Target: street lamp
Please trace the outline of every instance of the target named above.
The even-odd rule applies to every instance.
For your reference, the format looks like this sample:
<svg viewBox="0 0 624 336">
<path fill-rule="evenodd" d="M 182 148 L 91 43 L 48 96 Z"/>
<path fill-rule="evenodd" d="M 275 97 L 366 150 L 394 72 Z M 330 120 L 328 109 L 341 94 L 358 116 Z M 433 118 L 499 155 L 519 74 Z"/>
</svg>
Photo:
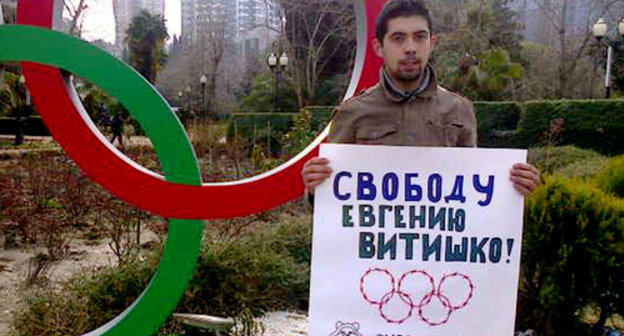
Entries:
<svg viewBox="0 0 624 336">
<path fill-rule="evenodd" d="M 202 113 L 205 114 L 205 109 L 206 111 L 205 104 L 205 87 L 207 82 L 207 78 L 204 74 L 200 77 L 200 81 L 202 90 Z"/>
<path fill-rule="evenodd" d="M 23 122 L 22 118 L 24 114 L 22 114 L 24 107 L 20 104 L 17 108 L 17 118 L 16 120 L 17 124 L 15 137 L 14 141 L 14 145 L 18 146 L 19 145 L 23 144 L 24 139 Z M 19 78 L 20 83 L 24 88 L 26 96 L 26 105 L 30 105 L 30 99 L 29 92 L 25 86 L 26 80 L 22 74 Z"/>
<path fill-rule="evenodd" d="M 272 52 L 268 58 L 268 65 L 271 70 L 275 75 L 275 88 L 274 107 L 275 111 L 278 111 L 279 83 L 280 79 L 281 72 L 285 70 L 286 66 L 288 65 L 289 59 L 285 51 L 281 55 L 278 59 L 276 53 Z"/>
<path fill-rule="evenodd" d="M 186 92 L 186 97 L 187 109 L 190 111 L 192 109 L 191 102 L 191 87 L 188 85 L 187 85 L 185 90 Z"/>
<path fill-rule="evenodd" d="M 605 96 L 608 100 L 611 95 L 611 67 L 613 55 L 613 48 L 610 42 L 605 40 L 604 42 L 607 46 L 607 59 L 605 81 Z M 608 27 L 605 21 L 600 17 L 597 22 L 593 25 L 592 30 L 593 35 L 597 40 L 598 42 L 602 42 L 607 33 Z M 618 31 L 621 36 L 624 36 L 624 18 L 618 23 Z"/>
</svg>

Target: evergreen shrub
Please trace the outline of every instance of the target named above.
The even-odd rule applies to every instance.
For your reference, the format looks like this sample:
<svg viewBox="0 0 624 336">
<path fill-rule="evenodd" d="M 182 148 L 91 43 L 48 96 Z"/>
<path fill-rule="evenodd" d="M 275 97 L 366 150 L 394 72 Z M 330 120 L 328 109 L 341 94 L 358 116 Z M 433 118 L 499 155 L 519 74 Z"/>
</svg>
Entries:
<svg viewBox="0 0 624 336">
<path fill-rule="evenodd" d="M 310 106 L 302 108 L 302 112 L 307 110 L 311 115 L 311 128 L 318 131 L 322 131 L 325 127 L 331 118 L 334 106 Z"/>
<path fill-rule="evenodd" d="M 126 259 L 117 266 L 84 271 L 62 285 L 60 290 L 49 287 L 34 288 L 25 294 L 24 304 L 13 315 L 12 334 L 22 336 L 36 336 L 40 335 L 53 336 L 81 335 L 100 326 L 109 321 L 130 305 L 141 293 L 145 289 L 154 270 L 157 260 L 154 255 L 148 262 L 141 261 L 135 257 Z"/>
<path fill-rule="evenodd" d="M 527 200 L 525 220 L 517 328 L 523 330 L 530 328 L 537 330 L 539 335 L 589 335 L 591 327 L 581 322 L 581 310 L 590 305 L 595 305 L 605 312 L 606 316 L 624 309 L 624 261 L 624 200 L 604 193 L 589 182 L 553 176 L 548 178 Z"/>
<path fill-rule="evenodd" d="M 208 239 L 204 242 L 194 275 L 175 312 L 235 317 L 248 308 L 256 315 L 268 310 L 287 309 L 307 310 L 309 291 L 309 272 L 311 228 L 310 216 L 296 216 L 284 214 L 275 223 L 259 225 L 248 232 L 231 237 Z M 23 303 L 14 314 L 12 336 L 55 336 L 80 335 L 104 324 L 127 308 L 146 288 L 159 260 L 160 251 L 150 252 L 145 260 L 135 257 L 129 257 L 116 266 L 85 271 L 56 289 L 49 287 L 25 292 Z M 170 319 L 163 329 L 177 325 Z"/>
<path fill-rule="evenodd" d="M 611 193 L 616 195 L 621 198 L 624 198 L 624 154 L 610 159 L 604 168 L 599 172 L 595 178 L 595 180 L 600 189 L 607 193 Z"/>
<path fill-rule="evenodd" d="M 563 119 L 563 127 L 560 138 L 560 145 L 570 144 L 583 148 L 595 150 L 606 155 L 611 155 L 623 153 L 624 149 L 620 135 L 624 134 L 624 100 L 584 100 L 580 101 L 570 100 L 564 101 L 535 101 L 523 103 L 524 110 L 518 126 L 518 142 L 527 147 L 539 146 L 543 141 L 544 134 L 548 132 L 550 121 L 559 118 Z"/>
<path fill-rule="evenodd" d="M 529 149 L 527 160 L 539 169 L 543 173 L 551 174 L 556 172 L 558 174 L 567 177 L 577 177 L 586 178 L 594 176 L 610 159 L 593 150 L 583 149 L 569 145 L 565 146 L 551 147 L 538 147 Z"/>
<path fill-rule="evenodd" d="M 23 130 L 25 135 L 42 136 L 49 136 L 50 134 L 40 117 L 37 115 L 35 116 L 30 116 L 24 119 Z M 17 125 L 17 119 L 12 117 L 6 117 L 4 118 L 0 118 L 0 134 L 7 135 L 14 135 L 16 131 Z"/>
<path fill-rule="evenodd" d="M 517 102 L 475 102 L 474 104 L 478 128 L 477 129 L 477 136 L 479 147 L 500 147 L 504 146 L 508 147 L 513 140 L 513 132 L 516 128 L 519 121 L 522 110 L 521 105 Z"/>
<path fill-rule="evenodd" d="M 624 131 L 624 100 L 614 99 L 610 100 L 576 100 L 513 102 L 474 102 L 478 128 L 478 146 L 500 148 L 526 148 L 542 146 L 551 126 L 551 121 L 559 118 L 563 119 L 563 128 L 557 138 L 557 145 L 573 145 L 580 148 L 591 149 L 605 155 L 611 155 L 624 153 L 620 138 Z M 277 132 L 285 132 L 292 124 L 293 113 L 284 114 L 244 113 L 232 115 L 232 123 L 237 122 L 238 134 L 249 136 L 253 123 L 259 129 L 265 129 L 269 119 L 272 125 L 284 125 L 275 128 Z M 306 107 L 312 114 L 315 129 L 317 121 L 325 122 L 331 115 L 332 106 Z M 233 130 L 232 124 L 229 130 Z"/>
<path fill-rule="evenodd" d="M 278 137 L 285 133 L 291 127 L 293 122 L 292 118 L 295 113 L 235 113 L 230 116 L 229 124 L 227 133 L 228 139 L 230 139 L 236 136 L 246 138 L 253 141 L 254 135 L 258 140 L 258 138 L 266 135 L 270 128 L 271 137 Z"/>
</svg>

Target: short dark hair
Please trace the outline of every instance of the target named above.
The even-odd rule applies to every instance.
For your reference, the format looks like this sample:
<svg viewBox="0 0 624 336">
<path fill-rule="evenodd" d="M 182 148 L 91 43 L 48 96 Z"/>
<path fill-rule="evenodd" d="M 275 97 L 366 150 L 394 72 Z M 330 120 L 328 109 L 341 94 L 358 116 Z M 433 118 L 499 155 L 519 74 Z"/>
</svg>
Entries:
<svg viewBox="0 0 624 336">
<path fill-rule="evenodd" d="M 381 43 L 388 30 L 388 22 L 392 19 L 399 17 L 422 16 L 427 20 L 429 31 L 432 32 L 433 24 L 430 12 L 419 0 L 389 0 L 384 5 L 376 20 L 375 29 L 376 27 L 376 37 Z"/>
</svg>

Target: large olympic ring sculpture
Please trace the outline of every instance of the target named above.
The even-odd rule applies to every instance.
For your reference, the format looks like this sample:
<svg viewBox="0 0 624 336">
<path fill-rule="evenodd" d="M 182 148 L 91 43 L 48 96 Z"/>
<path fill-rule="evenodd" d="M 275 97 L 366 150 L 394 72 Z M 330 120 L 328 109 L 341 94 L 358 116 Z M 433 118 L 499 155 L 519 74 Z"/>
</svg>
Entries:
<svg viewBox="0 0 624 336">
<path fill-rule="evenodd" d="M 103 335 L 150 335 L 156 332 L 173 310 L 183 293 L 193 272 L 199 251 L 203 225 L 198 219 L 227 218 L 246 215 L 270 209 L 300 196 L 304 192 L 299 172 L 307 159 L 317 154 L 319 145 L 328 134 L 328 128 L 301 153 L 285 164 L 264 174 L 240 181 L 227 183 L 202 183 L 192 147 L 180 123 L 170 107 L 154 88 L 135 71 L 120 61 L 88 43 L 52 30 L 63 26 L 62 16 L 63 0 L 18 0 L 17 25 L 0 26 L 0 62 L 21 62 L 22 71 L 36 108 L 53 137 L 79 167 L 92 179 L 118 197 L 149 212 L 169 218 L 169 232 L 159 266 L 149 285 L 137 300 L 118 316 L 104 325 L 86 334 L 90 336 Z M 151 140 L 165 176 L 160 176 L 134 163 L 109 144 L 90 119 L 81 103 L 70 79 L 62 75 L 59 68 L 89 80 L 120 101 L 138 121 Z M 373 54 L 371 43 L 374 37 L 374 21 L 385 0 L 353 0 L 357 24 L 357 50 L 355 67 L 345 99 L 378 82 L 378 70 L 383 61 Z"/>
<path fill-rule="evenodd" d="M 423 270 L 413 270 L 405 272 L 400 278 L 397 284 L 391 272 L 382 268 L 369 268 L 360 279 L 359 286 L 360 293 L 366 302 L 377 307 L 380 317 L 388 323 L 397 324 L 402 324 L 414 315 L 415 308 L 418 316 L 425 324 L 433 327 L 448 323 L 452 313 L 467 306 L 473 296 L 475 287 L 471 279 L 467 275 L 456 272 L 444 275 L 436 287 L 434 279 L 430 274 Z M 449 291 L 445 286 L 448 280 L 454 278 L 459 279 L 463 284 L 465 293 L 457 298 L 445 293 Z M 383 294 L 377 293 L 372 293 L 370 289 L 367 289 L 371 282 L 375 282 L 376 288 L 381 288 L 379 276 L 382 283 L 388 284 L 388 288 Z M 436 299 L 445 312 L 436 314 L 425 311 L 426 307 L 432 304 Z M 404 310 L 398 312 L 387 307 L 395 300 Z M 416 288 L 409 288 L 410 283 L 417 284 Z M 420 295 L 419 299 L 414 297 Z"/>
</svg>

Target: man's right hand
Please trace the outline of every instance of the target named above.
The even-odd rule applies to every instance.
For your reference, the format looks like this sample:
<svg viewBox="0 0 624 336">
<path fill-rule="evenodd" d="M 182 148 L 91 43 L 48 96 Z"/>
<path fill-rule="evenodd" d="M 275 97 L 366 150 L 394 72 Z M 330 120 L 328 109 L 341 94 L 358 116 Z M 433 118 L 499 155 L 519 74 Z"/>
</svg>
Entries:
<svg viewBox="0 0 624 336">
<path fill-rule="evenodd" d="M 329 160 L 325 158 L 320 157 L 316 157 L 311 159 L 305 163 L 301 173 L 302 175 L 304 185 L 307 191 L 311 193 L 314 193 L 315 188 L 329 177 L 332 171 L 329 165 Z"/>
</svg>

